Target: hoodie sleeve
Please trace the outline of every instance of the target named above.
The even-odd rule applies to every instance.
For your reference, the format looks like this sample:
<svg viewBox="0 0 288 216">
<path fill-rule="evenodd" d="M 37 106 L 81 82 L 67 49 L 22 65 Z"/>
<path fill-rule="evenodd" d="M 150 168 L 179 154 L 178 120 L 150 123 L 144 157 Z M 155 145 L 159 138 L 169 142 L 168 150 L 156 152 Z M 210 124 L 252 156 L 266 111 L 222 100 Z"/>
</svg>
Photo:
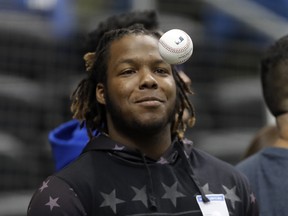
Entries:
<svg viewBox="0 0 288 216">
<path fill-rule="evenodd" d="M 83 216 L 87 215 L 82 204 L 78 198 L 77 194 L 74 191 L 70 186 L 60 179 L 54 176 L 50 176 L 45 180 L 34 194 L 29 204 L 27 212 L 27 216 L 46 216 L 50 215 L 57 216 Z"/>
</svg>

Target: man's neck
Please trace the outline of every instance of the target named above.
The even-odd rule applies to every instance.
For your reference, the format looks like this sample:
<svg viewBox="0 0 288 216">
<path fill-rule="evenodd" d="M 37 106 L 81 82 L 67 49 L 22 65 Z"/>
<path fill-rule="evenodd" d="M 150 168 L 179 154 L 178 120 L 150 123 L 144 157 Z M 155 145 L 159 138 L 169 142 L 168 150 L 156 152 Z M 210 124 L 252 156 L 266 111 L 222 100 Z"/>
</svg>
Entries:
<svg viewBox="0 0 288 216">
<path fill-rule="evenodd" d="M 288 148 L 288 142 L 287 141 L 280 138 L 278 138 L 275 142 L 273 146 L 273 147 L 284 148 Z"/>
<path fill-rule="evenodd" d="M 164 130 L 159 133 L 151 134 L 140 134 L 131 136 L 120 134 L 114 131 L 109 132 L 109 137 L 114 140 L 123 144 L 129 147 L 137 149 L 145 155 L 151 158 L 156 160 L 160 158 L 167 149 L 168 149 L 172 142 L 171 137 L 170 128 L 167 128 L 167 130 Z"/>
<path fill-rule="evenodd" d="M 281 115 L 280 115 L 276 117 L 277 126 L 278 130 L 279 137 L 275 143 L 274 147 L 275 146 L 277 147 L 288 148 L 288 113 L 286 113 Z"/>
</svg>

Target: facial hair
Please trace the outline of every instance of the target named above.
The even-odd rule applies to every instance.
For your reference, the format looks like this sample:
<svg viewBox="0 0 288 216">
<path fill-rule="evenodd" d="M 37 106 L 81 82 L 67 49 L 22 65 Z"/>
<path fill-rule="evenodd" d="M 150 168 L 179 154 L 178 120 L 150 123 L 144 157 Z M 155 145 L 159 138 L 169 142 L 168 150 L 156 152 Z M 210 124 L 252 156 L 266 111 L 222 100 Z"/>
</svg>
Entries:
<svg viewBox="0 0 288 216">
<path fill-rule="evenodd" d="M 175 116 L 175 107 L 177 106 L 173 106 L 173 109 L 169 110 L 168 114 L 166 118 L 158 121 L 154 121 L 144 122 L 134 118 L 135 119 L 130 119 L 126 117 L 122 111 L 110 98 L 108 94 L 106 94 L 106 108 L 107 112 L 109 112 L 112 121 L 116 130 L 117 130 L 121 133 L 130 136 L 138 136 L 136 137 L 151 135 L 156 134 L 174 120 Z"/>
</svg>

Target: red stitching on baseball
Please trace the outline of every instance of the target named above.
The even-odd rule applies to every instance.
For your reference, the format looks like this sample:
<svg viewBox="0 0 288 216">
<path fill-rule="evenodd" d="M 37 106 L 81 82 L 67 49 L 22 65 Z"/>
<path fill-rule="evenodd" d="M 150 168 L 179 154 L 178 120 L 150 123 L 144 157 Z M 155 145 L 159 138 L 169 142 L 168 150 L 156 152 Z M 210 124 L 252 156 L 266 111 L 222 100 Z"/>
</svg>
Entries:
<svg viewBox="0 0 288 216">
<path fill-rule="evenodd" d="M 160 40 L 159 41 L 160 44 L 166 49 L 170 52 L 175 53 L 180 53 L 184 51 L 188 48 L 191 43 L 190 39 L 189 41 L 189 37 L 185 32 L 185 34 L 187 41 L 187 42 L 183 48 L 177 48 L 179 49 L 175 48 L 177 49 L 171 47 L 167 44 L 164 42 Z"/>
</svg>

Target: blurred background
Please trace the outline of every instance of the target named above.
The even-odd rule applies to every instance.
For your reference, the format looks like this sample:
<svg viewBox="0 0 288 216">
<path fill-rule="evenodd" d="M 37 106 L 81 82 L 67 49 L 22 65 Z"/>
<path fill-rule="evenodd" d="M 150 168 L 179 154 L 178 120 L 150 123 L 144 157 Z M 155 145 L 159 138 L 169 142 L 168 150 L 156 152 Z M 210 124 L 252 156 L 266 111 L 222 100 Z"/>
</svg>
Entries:
<svg viewBox="0 0 288 216">
<path fill-rule="evenodd" d="M 71 119 L 69 96 L 78 82 L 84 75 L 84 63 L 82 59 L 83 37 L 108 16 L 134 10 L 155 9 L 158 13 L 161 30 L 166 31 L 173 28 L 182 29 L 190 35 L 194 43 L 194 51 L 192 57 L 182 66 L 192 81 L 192 88 L 195 94 L 191 98 L 195 107 L 197 120 L 195 127 L 188 130 L 187 136 L 198 147 L 233 165 L 240 161 L 243 154 L 256 131 L 264 125 L 275 123 L 263 105 L 259 76 L 259 60 L 264 50 L 271 42 L 288 33 L 288 1 L 251 0 L 114 0 L 0 0 L 0 169 L 0 216 L 26 216 L 26 210 L 32 194 L 43 180 L 55 170 L 48 139 L 49 131 L 62 123 Z"/>
</svg>

